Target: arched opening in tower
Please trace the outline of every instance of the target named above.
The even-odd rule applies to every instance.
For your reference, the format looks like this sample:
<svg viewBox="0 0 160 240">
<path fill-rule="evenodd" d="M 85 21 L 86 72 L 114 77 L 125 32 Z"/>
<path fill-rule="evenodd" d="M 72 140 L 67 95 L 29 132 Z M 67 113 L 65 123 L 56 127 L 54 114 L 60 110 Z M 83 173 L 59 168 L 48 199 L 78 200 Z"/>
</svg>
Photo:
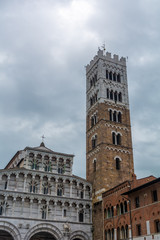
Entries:
<svg viewBox="0 0 160 240">
<path fill-rule="evenodd" d="M 14 240 L 14 239 L 11 235 L 11 234 L 6 231 L 2 230 L 0 230 L 0 239 L 5 240 Z"/>
<path fill-rule="evenodd" d="M 30 238 L 30 240 L 57 240 L 53 235 L 47 232 L 40 232 L 38 233 L 37 233 Z"/>
</svg>

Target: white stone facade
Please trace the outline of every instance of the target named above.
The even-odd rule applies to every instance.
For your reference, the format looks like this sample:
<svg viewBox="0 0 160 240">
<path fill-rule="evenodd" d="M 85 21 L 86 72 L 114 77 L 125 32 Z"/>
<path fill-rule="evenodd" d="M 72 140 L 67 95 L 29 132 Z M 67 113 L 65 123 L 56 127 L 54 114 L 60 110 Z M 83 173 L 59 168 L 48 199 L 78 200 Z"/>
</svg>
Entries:
<svg viewBox="0 0 160 240">
<path fill-rule="evenodd" d="M 26 147 L 23 151 L 18 151 L 8 164 L 4 170 L 0 170 L 0 238 L 5 233 L 9 233 L 13 238 L 5 238 L 3 239 L 25 240 L 42 239 L 57 240 L 61 239 L 76 240 L 92 240 L 92 204 L 91 195 L 92 191 L 91 184 L 84 179 L 77 177 L 72 174 L 73 155 L 57 153 L 45 147 L 43 143 L 39 146 L 41 147 L 33 148 Z"/>
</svg>

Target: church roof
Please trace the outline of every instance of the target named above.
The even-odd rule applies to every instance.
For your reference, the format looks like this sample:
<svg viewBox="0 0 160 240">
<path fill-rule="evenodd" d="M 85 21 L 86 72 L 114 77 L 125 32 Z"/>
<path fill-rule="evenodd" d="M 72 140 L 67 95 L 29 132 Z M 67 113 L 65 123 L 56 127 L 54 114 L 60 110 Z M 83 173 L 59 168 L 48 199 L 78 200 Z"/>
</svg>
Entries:
<svg viewBox="0 0 160 240">
<path fill-rule="evenodd" d="M 74 157 L 74 155 L 73 154 L 69 154 L 56 152 L 50 149 L 45 146 L 44 142 L 41 142 L 40 146 L 34 147 L 27 147 L 23 150 L 30 150 L 44 152 L 54 154 L 64 155 L 67 156 Z"/>
</svg>

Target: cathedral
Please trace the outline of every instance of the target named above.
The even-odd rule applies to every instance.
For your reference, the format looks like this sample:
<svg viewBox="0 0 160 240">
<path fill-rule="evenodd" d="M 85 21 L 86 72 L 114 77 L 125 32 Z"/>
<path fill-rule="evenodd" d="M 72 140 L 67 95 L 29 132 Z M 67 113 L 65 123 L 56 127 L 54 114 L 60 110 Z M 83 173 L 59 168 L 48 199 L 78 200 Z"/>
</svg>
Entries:
<svg viewBox="0 0 160 240">
<path fill-rule="evenodd" d="M 130 113 L 128 91 L 126 58 L 115 55 L 111 56 L 111 53 L 105 53 L 104 50 L 99 49 L 97 54 L 86 67 L 86 179 L 73 175 L 72 168 L 74 155 L 59 153 L 47 148 L 43 142 L 37 147 L 27 147 L 23 150 L 18 151 L 3 170 L 0 170 L 0 240 L 126 240 L 130 239 L 143 240 L 160 240 L 160 179 L 153 176 L 149 176 L 142 179 L 137 179 L 134 170 L 133 152 L 131 132 Z"/>
<path fill-rule="evenodd" d="M 18 151 L 13 157 L 7 165 L 4 170 L 0 170 L 0 240 L 83 240 L 92 240 L 92 204 L 91 200 L 92 192 L 92 186 L 88 181 L 72 174 L 72 168 L 74 155 L 59 153 L 47 148 L 43 142 L 37 147 L 27 147 L 23 150 Z"/>
</svg>

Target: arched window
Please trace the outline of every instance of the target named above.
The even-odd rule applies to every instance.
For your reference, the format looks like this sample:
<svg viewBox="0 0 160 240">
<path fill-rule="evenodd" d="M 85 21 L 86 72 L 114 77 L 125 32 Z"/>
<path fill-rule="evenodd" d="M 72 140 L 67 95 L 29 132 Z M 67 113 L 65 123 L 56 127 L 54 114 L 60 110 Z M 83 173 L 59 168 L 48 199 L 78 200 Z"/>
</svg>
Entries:
<svg viewBox="0 0 160 240">
<path fill-rule="evenodd" d="M 57 191 L 57 196 L 62 196 L 62 188 L 58 188 Z"/>
<path fill-rule="evenodd" d="M 116 210 L 118 217 L 120 214 L 120 209 L 118 204 L 117 203 Z"/>
<path fill-rule="evenodd" d="M 116 73 L 114 73 L 113 76 L 113 81 L 116 81 Z"/>
<path fill-rule="evenodd" d="M 117 137 L 117 145 L 121 145 L 121 136 L 118 132 Z"/>
<path fill-rule="evenodd" d="M 127 210 L 127 201 L 124 201 L 124 211 L 126 214 Z"/>
<path fill-rule="evenodd" d="M 106 70 L 106 79 L 108 79 L 108 70 Z"/>
<path fill-rule="evenodd" d="M 120 170 L 120 159 L 118 158 L 116 158 L 116 170 Z"/>
<path fill-rule="evenodd" d="M 118 226 L 117 231 L 117 240 L 120 240 L 120 228 Z"/>
<path fill-rule="evenodd" d="M 96 173 L 96 166 L 97 168 L 96 163 L 96 158 L 93 162 L 94 173 L 95 171 Z"/>
<path fill-rule="evenodd" d="M 109 228 L 108 233 L 108 240 L 111 240 L 111 230 Z"/>
<path fill-rule="evenodd" d="M 119 73 L 117 76 L 117 82 L 121 82 L 121 77 Z"/>
<path fill-rule="evenodd" d="M 118 112 L 114 111 L 113 116 L 113 121 L 116 122 L 117 118 L 117 116 L 116 118 L 117 113 Z"/>
<path fill-rule="evenodd" d="M 125 228 L 125 238 L 128 239 L 129 238 L 128 229 L 128 225 L 126 225 Z"/>
<path fill-rule="evenodd" d="M 90 106 L 94 105 L 93 104 L 93 101 L 91 97 L 90 99 Z"/>
<path fill-rule="evenodd" d="M 114 215 L 114 207 L 112 205 L 111 210 L 111 217 L 115 216 Z"/>
<path fill-rule="evenodd" d="M 112 80 L 112 72 L 110 70 L 109 75 L 109 80 Z"/>
<path fill-rule="evenodd" d="M 4 214 L 3 213 L 3 209 L 1 205 L 0 207 L 0 215 Z"/>
<path fill-rule="evenodd" d="M 81 212 L 83 211 L 79 212 L 79 222 L 83 222 L 83 212 Z"/>
<path fill-rule="evenodd" d="M 48 194 L 48 187 L 44 187 L 43 192 L 44 194 Z"/>
<path fill-rule="evenodd" d="M 59 174 L 63 174 L 63 167 L 62 166 L 58 166 L 58 172 Z"/>
<path fill-rule="evenodd" d="M 114 99 L 116 103 L 117 101 L 117 91 L 115 91 L 114 95 Z"/>
<path fill-rule="evenodd" d="M 107 230 L 105 230 L 105 240 L 108 240 L 107 235 Z"/>
<path fill-rule="evenodd" d="M 121 102 L 122 102 L 122 95 L 121 91 L 118 95 L 118 101 Z"/>
<path fill-rule="evenodd" d="M 115 146 L 116 142 L 116 135 L 113 131 L 112 136 L 112 142 Z"/>
<path fill-rule="evenodd" d="M 109 89 L 107 89 L 107 99 L 109 99 Z"/>
<path fill-rule="evenodd" d="M 94 125 L 94 117 L 92 117 L 91 120 L 91 127 L 95 126 Z"/>
<path fill-rule="evenodd" d="M 104 212 L 104 217 L 106 220 L 107 216 L 107 211 L 105 207 Z"/>
<path fill-rule="evenodd" d="M 4 189 L 6 190 L 7 188 L 7 184 L 8 186 L 7 180 L 4 185 Z"/>
<path fill-rule="evenodd" d="M 112 240 L 114 240 L 114 229 L 112 227 Z"/>
<path fill-rule="evenodd" d="M 125 239 L 125 230 L 123 225 L 121 228 L 121 239 Z"/>
<path fill-rule="evenodd" d="M 121 123 L 122 121 L 121 112 L 119 112 L 118 115 L 118 122 Z"/>
<path fill-rule="evenodd" d="M 46 219 L 46 210 L 42 210 L 42 219 Z"/>
<path fill-rule="evenodd" d="M 66 217 L 67 213 L 66 209 L 64 209 L 63 216 Z"/>
<path fill-rule="evenodd" d="M 110 93 L 110 99 L 113 100 L 113 90 L 111 90 Z"/>
<path fill-rule="evenodd" d="M 84 195 L 82 190 L 80 193 L 80 198 L 83 199 Z"/>
<path fill-rule="evenodd" d="M 111 111 L 110 109 L 109 114 L 110 121 L 112 121 L 112 109 Z"/>
<path fill-rule="evenodd" d="M 96 147 L 97 143 L 97 135 L 95 135 L 92 139 L 92 149 L 94 149 Z"/>
<path fill-rule="evenodd" d="M 95 113 L 94 118 L 94 124 L 98 123 L 97 122 L 97 115 Z"/>
<path fill-rule="evenodd" d="M 124 212 L 123 207 L 123 203 L 121 203 L 120 206 L 121 210 L 121 214 L 125 213 Z"/>
<path fill-rule="evenodd" d="M 107 217 L 110 218 L 111 216 L 111 212 L 110 208 L 108 208 L 107 213 Z"/>
</svg>

